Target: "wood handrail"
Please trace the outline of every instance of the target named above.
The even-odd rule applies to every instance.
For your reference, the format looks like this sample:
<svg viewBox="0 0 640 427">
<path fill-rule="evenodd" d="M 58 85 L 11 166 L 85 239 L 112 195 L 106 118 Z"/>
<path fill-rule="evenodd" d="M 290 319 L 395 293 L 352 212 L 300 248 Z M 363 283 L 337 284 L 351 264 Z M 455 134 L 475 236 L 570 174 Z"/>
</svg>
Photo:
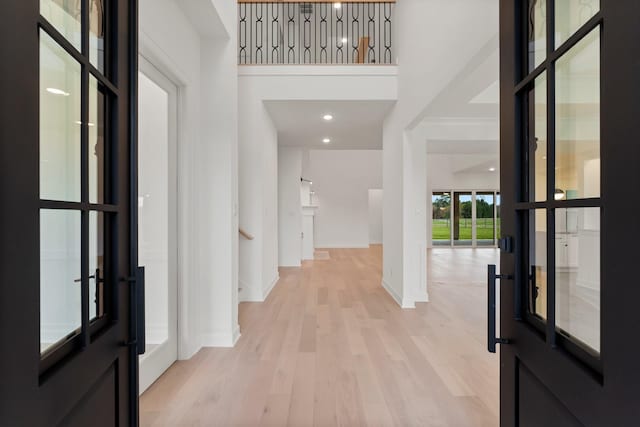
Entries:
<svg viewBox="0 0 640 427">
<path fill-rule="evenodd" d="M 251 235 L 241 228 L 239 228 L 239 234 L 243 237 L 248 240 L 254 240 L 254 236 Z"/>
</svg>

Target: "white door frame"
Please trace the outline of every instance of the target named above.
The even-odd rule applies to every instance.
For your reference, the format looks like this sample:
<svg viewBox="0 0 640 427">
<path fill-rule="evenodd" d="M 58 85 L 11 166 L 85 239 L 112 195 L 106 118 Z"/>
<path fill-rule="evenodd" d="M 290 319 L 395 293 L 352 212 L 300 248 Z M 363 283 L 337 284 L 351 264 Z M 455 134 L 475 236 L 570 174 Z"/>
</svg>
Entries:
<svg viewBox="0 0 640 427">
<path fill-rule="evenodd" d="M 167 348 L 160 348 L 140 357 L 140 363 L 146 363 L 146 369 L 140 369 L 139 388 L 141 394 L 178 358 L 180 338 L 179 304 L 180 286 L 179 273 L 179 237 L 178 182 L 179 98 L 179 86 L 155 65 L 143 56 L 139 54 L 139 71 L 161 88 L 169 95 L 168 106 L 169 110 L 168 173 L 167 181 L 168 187 L 168 221 L 169 225 L 168 236 L 168 265 L 169 319 L 169 342 Z"/>
</svg>

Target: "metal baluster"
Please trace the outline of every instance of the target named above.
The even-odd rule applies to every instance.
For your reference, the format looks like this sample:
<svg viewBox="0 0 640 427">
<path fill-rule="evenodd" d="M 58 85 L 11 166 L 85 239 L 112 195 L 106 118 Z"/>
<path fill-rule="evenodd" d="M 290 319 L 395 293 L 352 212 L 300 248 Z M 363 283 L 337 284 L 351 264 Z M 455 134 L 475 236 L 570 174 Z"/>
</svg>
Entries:
<svg viewBox="0 0 640 427">
<path fill-rule="evenodd" d="M 344 45 L 343 41 L 344 37 L 344 9 L 346 6 L 340 9 L 335 9 L 336 11 L 336 63 L 344 63 Z M 339 33 L 337 32 L 339 27 Z"/>
<path fill-rule="evenodd" d="M 239 63 L 243 64 L 247 64 L 246 57 L 246 12 L 247 4 L 243 3 L 238 5 L 239 11 L 239 26 L 238 30 L 239 32 L 238 36 L 239 38 L 238 42 L 239 48 Z"/>
<path fill-rule="evenodd" d="M 375 39 L 376 35 L 375 20 L 375 4 L 367 3 L 367 10 L 369 19 L 368 26 L 368 35 L 369 39 L 368 48 L 368 63 L 376 63 L 377 59 L 375 53 Z"/>
<path fill-rule="evenodd" d="M 385 17 L 384 15 L 385 33 L 385 54 L 384 63 L 388 64 L 392 64 L 392 53 L 391 49 L 392 43 L 392 32 L 391 21 L 392 3 L 385 3 L 384 5 Z"/>
</svg>

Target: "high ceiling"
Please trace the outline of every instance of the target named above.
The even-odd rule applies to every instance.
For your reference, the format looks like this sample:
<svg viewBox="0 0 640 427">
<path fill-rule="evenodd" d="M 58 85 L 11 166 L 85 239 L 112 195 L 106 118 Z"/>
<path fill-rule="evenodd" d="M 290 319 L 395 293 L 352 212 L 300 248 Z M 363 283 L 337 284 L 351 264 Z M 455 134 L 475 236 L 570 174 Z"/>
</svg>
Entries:
<svg viewBox="0 0 640 427">
<path fill-rule="evenodd" d="M 499 165 L 499 59 L 498 40 L 496 36 L 487 43 L 451 81 L 422 113 L 421 126 L 425 127 L 428 153 L 452 155 L 476 155 L 478 165 L 472 165 L 464 172 L 487 171 L 487 165 Z"/>
<path fill-rule="evenodd" d="M 382 149 L 382 130 L 384 118 L 393 106 L 393 101 L 267 101 L 265 105 L 278 131 L 279 137 L 279 146 L 294 146 L 318 149 Z M 327 114 L 332 115 L 334 120 L 326 121 L 322 118 Z M 331 138 L 331 144 L 323 144 L 323 138 Z"/>
</svg>

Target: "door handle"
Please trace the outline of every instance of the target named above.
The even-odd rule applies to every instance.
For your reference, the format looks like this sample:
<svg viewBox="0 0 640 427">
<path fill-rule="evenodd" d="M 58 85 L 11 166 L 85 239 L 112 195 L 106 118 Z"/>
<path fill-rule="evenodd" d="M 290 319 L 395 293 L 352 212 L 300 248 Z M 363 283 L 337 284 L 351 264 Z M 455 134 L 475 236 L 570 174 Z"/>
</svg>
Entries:
<svg viewBox="0 0 640 427">
<path fill-rule="evenodd" d="M 501 279 L 512 280 L 514 276 L 506 275 L 498 275 L 496 272 L 496 265 L 488 265 L 488 302 L 487 300 L 488 308 L 488 351 L 491 353 L 496 353 L 496 344 L 509 344 L 509 339 L 496 337 L 496 280 Z"/>
<path fill-rule="evenodd" d="M 136 334 L 136 343 L 138 356 L 145 354 L 146 344 L 145 310 L 145 267 L 137 267 L 135 275 L 135 301 L 131 301 L 135 306 Z"/>
<path fill-rule="evenodd" d="M 129 316 L 130 322 L 130 339 L 123 344 L 131 348 L 135 348 L 135 352 L 139 355 L 145 354 L 146 344 L 145 311 L 145 267 L 138 266 L 135 271 L 133 276 L 121 279 L 120 282 L 125 282 L 130 284 L 130 288 L 129 292 L 130 302 Z"/>
</svg>

